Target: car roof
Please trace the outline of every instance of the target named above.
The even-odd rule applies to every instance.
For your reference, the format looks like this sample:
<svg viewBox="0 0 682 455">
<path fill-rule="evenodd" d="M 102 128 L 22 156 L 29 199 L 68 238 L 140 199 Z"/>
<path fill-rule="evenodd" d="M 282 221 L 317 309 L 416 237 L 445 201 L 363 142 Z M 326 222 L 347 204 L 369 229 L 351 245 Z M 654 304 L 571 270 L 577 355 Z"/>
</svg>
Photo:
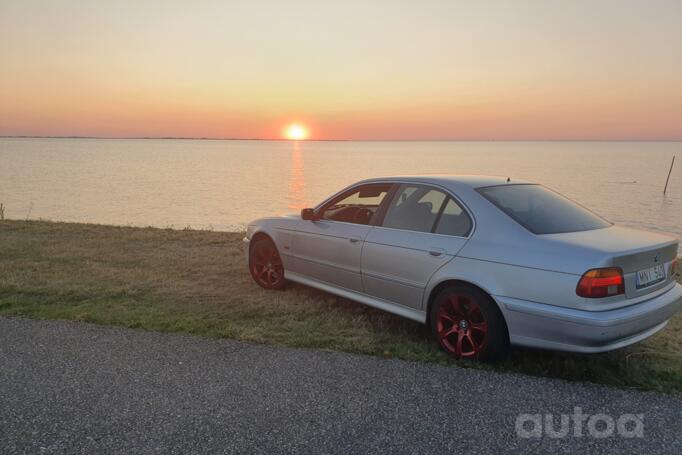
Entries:
<svg viewBox="0 0 682 455">
<path fill-rule="evenodd" d="M 490 186 L 518 184 L 533 184 L 534 182 L 508 177 L 498 176 L 472 175 L 436 174 L 426 174 L 422 175 L 402 175 L 368 179 L 359 183 L 382 182 L 403 182 L 407 181 L 416 183 L 433 184 L 449 187 L 468 187 L 473 189 Z"/>
</svg>

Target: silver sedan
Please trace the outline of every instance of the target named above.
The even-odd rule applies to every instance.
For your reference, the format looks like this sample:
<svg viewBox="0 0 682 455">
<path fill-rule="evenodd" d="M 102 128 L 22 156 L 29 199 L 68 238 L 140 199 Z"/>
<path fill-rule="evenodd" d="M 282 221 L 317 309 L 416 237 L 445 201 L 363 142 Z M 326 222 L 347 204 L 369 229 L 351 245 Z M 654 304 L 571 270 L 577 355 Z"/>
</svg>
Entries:
<svg viewBox="0 0 682 455">
<path fill-rule="evenodd" d="M 614 225 L 541 184 L 496 177 L 470 176 L 411 176 L 365 180 L 344 189 L 313 208 L 305 209 L 298 215 L 259 219 L 249 224 L 244 242 L 250 272 L 257 283 L 267 289 L 281 289 L 288 279 L 427 324 L 442 348 L 454 357 L 496 360 L 505 354 L 510 344 L 585 353 L 604 352 L 638 342 L 662 329 L 672 315 L 682 307 L 682 287 L 675 281 L 678 241 L 670 236 Z"/>
</svg>

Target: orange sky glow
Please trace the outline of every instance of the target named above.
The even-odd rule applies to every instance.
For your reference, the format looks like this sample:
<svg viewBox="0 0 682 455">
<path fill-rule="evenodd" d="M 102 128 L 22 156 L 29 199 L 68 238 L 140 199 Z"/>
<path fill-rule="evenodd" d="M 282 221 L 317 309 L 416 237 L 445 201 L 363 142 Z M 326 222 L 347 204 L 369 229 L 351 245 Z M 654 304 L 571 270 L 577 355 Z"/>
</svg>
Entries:
<svg viewBox="0 0 682 455">
<path fill-rule="evenodd" d="M 308 0 L 285 2 L 263 0 L 189 3 L 169 1 L 119 2 L 0 0 L 0 135 L 52 135 L 59 136 L 402 140 L 466 140 L 583 139 L 682 140 L 682 1 L 515 1 L 465 2 L 438 0 L 420 2 L 372 1 L 320 2 Z M 298 124 L 302 130 L 293 133 L 289 125 Z"/>
</svg>

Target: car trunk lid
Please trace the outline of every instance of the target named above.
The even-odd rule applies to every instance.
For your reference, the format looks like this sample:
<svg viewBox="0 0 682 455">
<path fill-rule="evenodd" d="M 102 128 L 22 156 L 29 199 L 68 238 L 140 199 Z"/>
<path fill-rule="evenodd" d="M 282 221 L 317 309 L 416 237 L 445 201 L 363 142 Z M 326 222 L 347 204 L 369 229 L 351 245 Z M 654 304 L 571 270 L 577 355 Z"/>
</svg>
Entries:
<svg viewBox="0 0 682 455">
<path fill-rule="evenodd" d="M 625 295 L 628 299 L 640 297 L 668 285 L 674 278 L 671 273 L 672 261 L 677 257 L 678 241 L 673 237 L 663 234 L 629 228 L 621 226 L 612 226 L 608 228 L 570 233 L 544 235 L 545 239 L 571 246 L 579 249 L 591 251 L 589 257 L 597 260 L 595 264 L 586 264 L 585 272 L 588 268 L 611 267 L 620 267 L 623 272 L 625 284 Z"/>
</svg>

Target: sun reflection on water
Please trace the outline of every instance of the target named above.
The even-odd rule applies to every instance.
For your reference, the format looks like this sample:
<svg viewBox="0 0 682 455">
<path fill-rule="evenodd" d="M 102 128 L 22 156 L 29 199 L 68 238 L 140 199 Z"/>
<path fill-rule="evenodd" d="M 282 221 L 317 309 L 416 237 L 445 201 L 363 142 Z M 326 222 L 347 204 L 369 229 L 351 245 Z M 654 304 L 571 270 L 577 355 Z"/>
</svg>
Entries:
<svg viewBox="0 0 682 455">
<path fill-rule="evenodd" d="M 303 154 L 300 142 L 293 142 L 292 145 L 291 162 L 291 166 L 289 182 L 288 208 L 296 210 L 300 210 L 307 207 L 306 203 L 305 192 L 306 187 Z"/>
</svg>

